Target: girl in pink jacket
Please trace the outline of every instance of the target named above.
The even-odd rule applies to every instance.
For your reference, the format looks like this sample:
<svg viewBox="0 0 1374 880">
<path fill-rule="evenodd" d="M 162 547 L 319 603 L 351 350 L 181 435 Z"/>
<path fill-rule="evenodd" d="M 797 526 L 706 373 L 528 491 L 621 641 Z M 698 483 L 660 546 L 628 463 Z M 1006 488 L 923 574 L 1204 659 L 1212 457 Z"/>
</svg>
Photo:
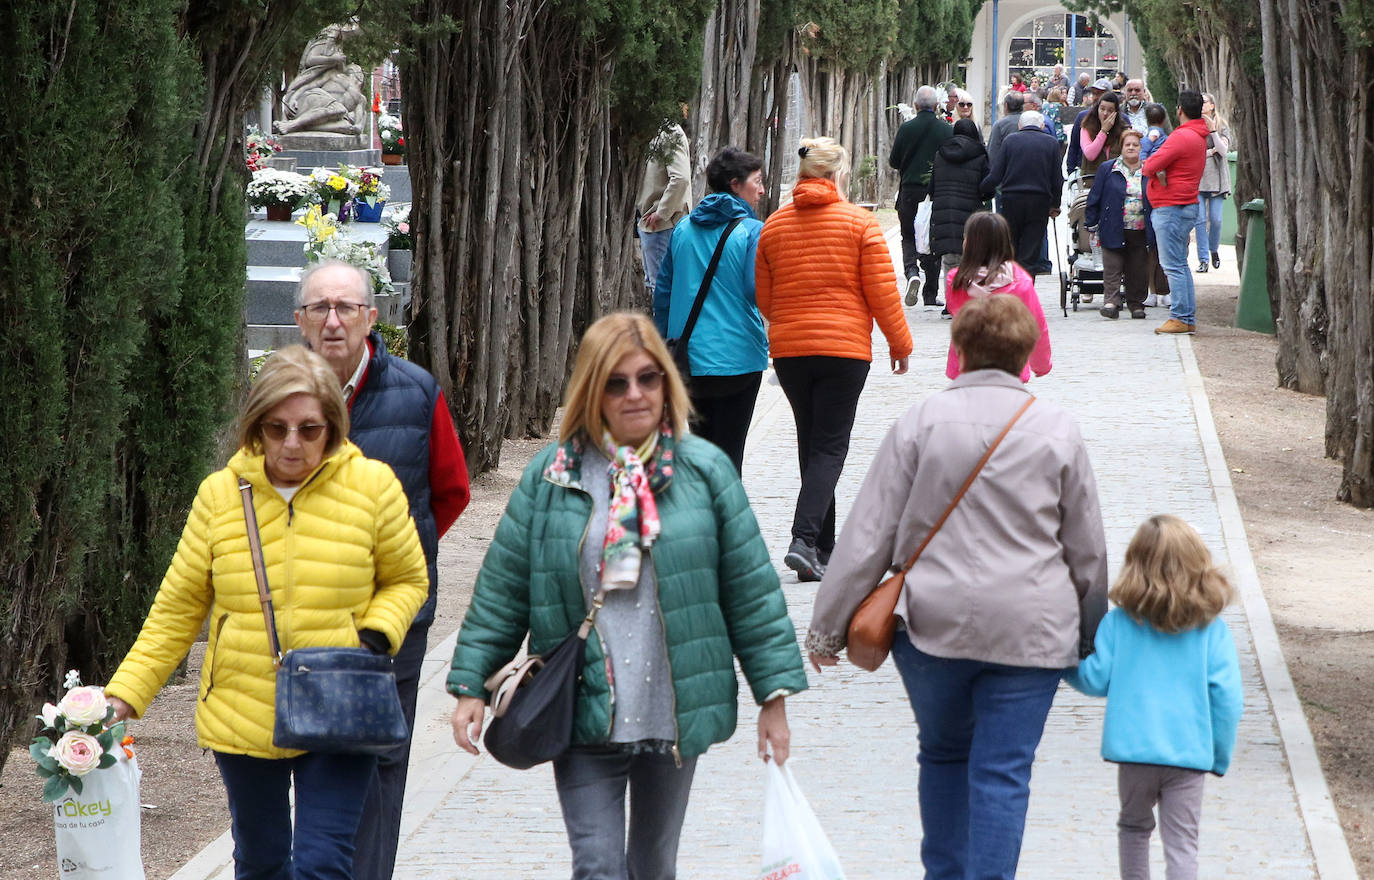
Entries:
<svg viewBox="0 0 1374 880">
<path fill-rule="evenodd" d="M 1040 337 L 1020 377 L 1023 382 L 1028 382 L 1032 371 L 1037 376 L 1044 376 L 1051 371 L 1051 350 L 1047 323 L 1031 276 L 1015 262 L 1009 226 L 1001 215 L 985 212 L 971 214 L 965 225 L 963 252 L 959 266 L 951 270 L 947 278 L 946 304 L 951 315 L 957 315 L 962 306 L 971 299 L 1003 294 L 1016 296 L 1025 304 L 1035 318 L 1040 329 Z M 952 344 L 948 355 L 946 375 L 951 379 L 958 377 L 962 369 Z"/>
</svg>

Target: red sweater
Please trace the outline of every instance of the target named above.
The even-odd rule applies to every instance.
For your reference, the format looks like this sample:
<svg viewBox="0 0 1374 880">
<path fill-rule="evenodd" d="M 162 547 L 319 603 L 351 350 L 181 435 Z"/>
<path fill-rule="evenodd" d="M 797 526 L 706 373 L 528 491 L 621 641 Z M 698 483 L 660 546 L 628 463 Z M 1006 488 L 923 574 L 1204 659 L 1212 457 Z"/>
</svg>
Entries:
<svg viewBox="0 0 1374 880">
<path fill-rule="evenodd" d="M 1205 120 L 1190 120 L 1175 129 L 1158 149 L 1145 160 L 1143 169 L 1147 182 L 1147 197 L 1153 208 L 1194 204 L 1198 199 L 1200 181 L 1206 162 L 1208 128 Z M 1166 184 L 1161 184 L 1156 175 L 1165 172 Z"/>
</svg>

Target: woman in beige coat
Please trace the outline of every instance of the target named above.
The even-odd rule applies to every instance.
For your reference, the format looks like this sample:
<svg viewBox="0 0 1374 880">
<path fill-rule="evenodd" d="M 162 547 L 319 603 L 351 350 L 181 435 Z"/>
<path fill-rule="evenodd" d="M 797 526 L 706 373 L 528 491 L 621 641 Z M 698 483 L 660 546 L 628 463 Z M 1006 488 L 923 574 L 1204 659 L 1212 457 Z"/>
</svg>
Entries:
<svg viewBox="0 0 1374 880">
<path fill-rule="evenodd" d="M 1093 472 L 1079 430 L 1068 412 L 1049 402 L 1036 401 L 1020 416 L 907 576 L 896 613 L 903 619 L 891 649 L 919 724 L 919 800 L 924 837 L 921 852 L 927 878 L 1014 878 L 1028 802 L 1031 765 L 1061 674 L 1090 652 L 1098 623 L 1105 612 L 1107 581 L 1105 541 Z M 945 389 L 913 406 L 889 431 L 865 479 L 818 592 L 806 647 L 816 668 L 834 664 L 845 645 L 847 625 L 858 605 L 890 568 L 902 565 L 930 532 L 980 458 L 1029 396 L 1019 377 L 1040 333 L 1027 308 L 1014 296 L 996 295 L 967 303 L 951 327 L 962 374 Z"/>
</svg>

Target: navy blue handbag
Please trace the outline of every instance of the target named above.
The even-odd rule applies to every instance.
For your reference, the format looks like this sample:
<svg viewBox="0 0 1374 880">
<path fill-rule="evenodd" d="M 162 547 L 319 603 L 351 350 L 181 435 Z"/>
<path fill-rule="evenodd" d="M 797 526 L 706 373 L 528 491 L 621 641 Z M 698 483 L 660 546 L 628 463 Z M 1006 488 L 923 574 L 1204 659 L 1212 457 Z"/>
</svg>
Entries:
<svg viewBox="0 0 1374 880">
<path fill-rule="evenodd" d="M 241 478 L 239 485 L 242 497 L 252 560 L 270 648 L 276 668 L 275 717 L 273 743 L 279 748 L 321 753 L 381 754 L 406 741 L 410 733 L 399 700 L 391 659 L 364 648 L 334 647 L 314 647 L 281 652 L 254 508 L 251 485 Z"/>
</svg>

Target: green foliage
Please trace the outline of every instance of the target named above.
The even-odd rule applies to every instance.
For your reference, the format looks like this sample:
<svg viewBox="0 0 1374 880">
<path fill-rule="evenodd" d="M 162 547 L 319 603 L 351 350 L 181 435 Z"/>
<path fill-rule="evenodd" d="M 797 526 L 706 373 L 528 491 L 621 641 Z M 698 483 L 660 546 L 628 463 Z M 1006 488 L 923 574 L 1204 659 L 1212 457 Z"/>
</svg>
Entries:
<svg viewBox="0 0 1374 880">
<path fill-rule="evenodd" d="M 895 67 L 916 67 L 945 64 L 956 65 L 968 57 L 971 44 L 974 21 L 985 0 L 902 0 L 898 13 L 898 34 L 892 60 Z"/>
<path fill-rule="evenodd" d="M 407 358 L 407 344 L 408 338 L 405 328 L 400 327 L 382 322 L 378 322 L 373 326 L 382 338 L 389 354 L 402 358 Z"/>
<path fill-rule="evenodd" d="M 716 4 L 714 0 L 566 0 L 552 4 L 555 14 L 565 16 L 571 29 L 579 33 L 583 45 L 605 59 L 614 59 L 614 71 L 611 81 L 611 104 L 617 118 L 635 138 L 646 140 L 664 119 L 681 119 L 680 104 L 693 100 L 700 85 L 704 27 Z"/>
<path fill-rule="evenodd" d="M 797 0 L 796 16 L 803 29 L 803 48 L 814 57 L 832 67 L 870 73 L 876 72 L 884 60 L 891 56 L 898 34 L 898 0 Z"/>
</svg>

